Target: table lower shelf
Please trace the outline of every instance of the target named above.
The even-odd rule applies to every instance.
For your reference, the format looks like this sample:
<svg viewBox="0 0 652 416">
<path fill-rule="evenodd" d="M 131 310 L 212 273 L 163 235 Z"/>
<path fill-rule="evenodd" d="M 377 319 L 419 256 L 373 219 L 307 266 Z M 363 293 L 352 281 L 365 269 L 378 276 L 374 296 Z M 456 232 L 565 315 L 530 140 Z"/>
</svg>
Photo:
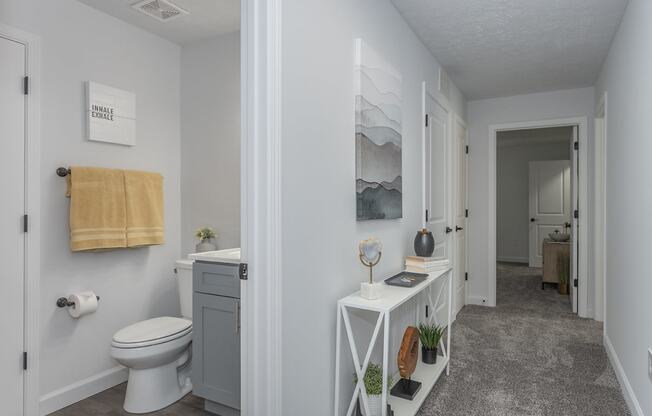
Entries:
<svg viewBox="0 0 652 416">
<path fill-rule="evenodd" d="M 436 364 L 426 364 L 421 361 L 421 354 L 419 351 L 419 360 L 416 369 L 412 376 L 412 380 L 422 382 L 421 388 L 412 401 L 388 395 L 388 403 L 390 404 L 395 416 L 411 416 L 416 415 L 434 385 L 445 370 L 449 360 L 448 357 L 438 356 Z"/>
</svg>

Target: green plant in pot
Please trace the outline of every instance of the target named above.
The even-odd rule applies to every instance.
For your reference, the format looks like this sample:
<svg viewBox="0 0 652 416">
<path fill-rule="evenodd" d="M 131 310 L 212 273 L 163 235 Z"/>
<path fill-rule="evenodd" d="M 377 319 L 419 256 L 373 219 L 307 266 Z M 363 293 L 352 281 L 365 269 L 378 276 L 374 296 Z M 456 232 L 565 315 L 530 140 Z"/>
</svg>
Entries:
<svg viewBox="0 0 652 416">
<path fill-rule="evenodd" d="M 214 230 L 210 227 L 204 227 L 196 230 L 195 235 L 199 242 L 196 246 L 196 252 L 198 253 L 216 250 L 216 246 L 212 242 L 213 239 L 216 238 L 216 234 Z"/>
<path fill-rule="evenodd" d="M 558 256 L 558 265 L 559 281 L 558 292 L 563 295 L 568 295 L 568 288 L 570 273 L 570 256 L 566 253 L 560 253 Z"/>
<path fill-rule="evenodd" d="M 382 416 L 382 389 L 383 371 L 381 366 L 373 363 L 369 363 L 364 378 L 364 385 L 368 396 L 369 414 L 366 413 L 361 397 L 360 400 L 360 406 L 363 416 Z M 388 389 L 392 384 L 392 377 L 388 375 L 387 382 Z M 358 384 L 358 378 L 356 374 L 353 375 L 354 383 Z"/>
<path fill-rule="evenodd" d="M 422 362 L 428 364 L 435 364 L 437 357 L 439 343 L 443 335 L 445 330 L 444 328 L 433 323 L 429 324 L 422 324 L 419 325 L 419 336 L 422 346 Z"/>
</svg>

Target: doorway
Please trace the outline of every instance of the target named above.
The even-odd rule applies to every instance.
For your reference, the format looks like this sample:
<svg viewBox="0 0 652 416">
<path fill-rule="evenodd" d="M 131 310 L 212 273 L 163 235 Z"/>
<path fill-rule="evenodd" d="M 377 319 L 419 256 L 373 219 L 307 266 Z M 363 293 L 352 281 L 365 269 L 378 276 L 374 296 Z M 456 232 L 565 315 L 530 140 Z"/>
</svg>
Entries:
<svg viewBox="0 0 652 416">
<path fill-rule="evenodd" d="M 489 274 L 488 281 L 490 294 L 488 301 L 491 306 L 496 306 L 496 263 L 498 259 L 498 249 L 497 218 L 500 213 L 497 206 L 497 175 L 498 171 L 497 150 L 499 134 L 512 131 L 551 128 L 570 128 L 572 132 L 571 138 L 568 142 L 569 146 L 571 165 L 570 183 L 571 193 L 571 213 L 570 224 L 572 249 L 570 254 L 571 260 L 571 266 L 568 279 L 572 297 L 573 311 L 583 317 L 587 317 L 587 253 L 588 255 L 586 217 L 587 205 L 587 155 L 586 150 L 587 136 L 587 118 L 569 118 L 563 119 L 513 123 L 491 126 L 489 140 L 489 235 L 488 247 L 489 255 Z M 527 220 L 532 220 L 531 215 Z"/>
<path fill-rule="evenodd" d="M 568 294 L 571 250 L 570 231 L 573 205 L 571 195 L 572 146 L 574 126 L 501 131 L 497 132 L 497 260 L 504 263 L 501 270 L 506 271 L 510 264 L 522 264 L 530 269 L 527 274 L 532 277 L 539 276 L 541 290 L 556 290 L 563 294 Z M 572 304 L 567 296 L 567 305 Z M 499 299 L 505 294 L 499 292 Z M 562 269 L 566 274 L 560 276 Z"/>
</svg>

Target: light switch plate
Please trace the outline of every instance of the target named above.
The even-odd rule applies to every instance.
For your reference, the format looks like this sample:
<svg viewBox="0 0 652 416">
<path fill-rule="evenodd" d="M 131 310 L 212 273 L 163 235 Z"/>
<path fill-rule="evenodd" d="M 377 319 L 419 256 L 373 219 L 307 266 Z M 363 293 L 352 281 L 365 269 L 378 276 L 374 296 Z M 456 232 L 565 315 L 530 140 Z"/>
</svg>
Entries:
<svg viewBox="0 0 652 416">
<path fill-rule="evenodd" d="M 648 349 L 648 375 L 651 380 L 652 380 L 652 349 Z"/>
</svg>

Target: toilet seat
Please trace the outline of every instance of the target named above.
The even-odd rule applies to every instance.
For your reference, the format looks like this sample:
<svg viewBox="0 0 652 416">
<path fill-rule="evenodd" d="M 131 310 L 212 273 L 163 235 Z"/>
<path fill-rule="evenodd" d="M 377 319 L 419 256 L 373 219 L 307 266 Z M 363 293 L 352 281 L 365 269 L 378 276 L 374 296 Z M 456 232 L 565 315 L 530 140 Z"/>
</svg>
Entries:
<svg viewBox="0 0 652 416">
<path fill-rule="evenodd" d="M 172 341 L 182 337 L 192 332 L 192 321 L 183 318 L 167 317 L 160 317 L 139 322 L 122 329 L 115 334 L 112 341 L 112 346 L 116 348 L 126 349 L 133 348 L 139 348 L 157 345 Z"/>
</svg>

